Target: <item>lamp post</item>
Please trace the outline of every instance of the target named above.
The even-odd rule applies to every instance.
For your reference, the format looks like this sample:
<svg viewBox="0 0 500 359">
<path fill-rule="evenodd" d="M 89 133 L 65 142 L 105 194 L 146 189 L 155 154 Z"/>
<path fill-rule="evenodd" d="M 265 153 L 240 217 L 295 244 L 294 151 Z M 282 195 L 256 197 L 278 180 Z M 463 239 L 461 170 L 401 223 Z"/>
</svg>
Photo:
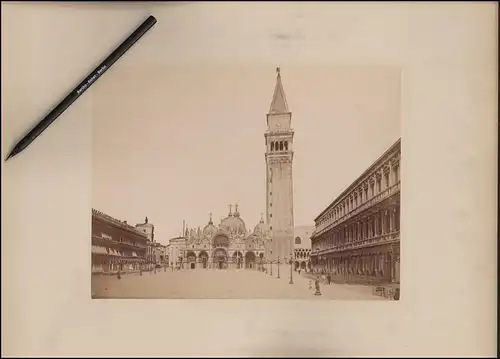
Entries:
<svg viewBox="0 0 500 359">
<path fill-rule="evenodd" d="M 272 250 L 270 250 L 270 257 L 271 259 L 269 261 L 271 265 L 270 268 L 270 274 L 272 277 L 272 263 L 273 265 L 272 256 Z"/>
<path fill-rule="evenodd" d="M 290 280 L 289 284 L 294 284 L 293 279 L 293 257 L 291 252 L 290 257 Z"/>
<path fill-rule="evenodd" d="M 278 268 L 277 279 L 280 279 L 280 268 L 279 263 L 280 265 L 280 259 L 278 255 L 277 257 L 277 262 Z"/>
<path fill-rule="evenodd" d="M 118 265 L 118 269 L 117 278 L 120 279 L 121 279 L 121 264 L 122 262 L 120 258 Z"/>
</svg>

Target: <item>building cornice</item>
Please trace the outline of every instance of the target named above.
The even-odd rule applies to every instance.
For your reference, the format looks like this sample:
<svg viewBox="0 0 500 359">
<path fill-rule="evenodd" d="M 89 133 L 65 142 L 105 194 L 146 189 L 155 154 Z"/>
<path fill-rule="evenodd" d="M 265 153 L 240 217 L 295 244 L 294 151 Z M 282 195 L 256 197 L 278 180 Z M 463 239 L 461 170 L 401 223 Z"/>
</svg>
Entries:
<svg viewBox="0 0 500 359">
<path fill-rule="evenodd" d="M 145 239 L 146 240 L 148 239 L 146 235 L 142 232 L 138 230 L 134 227 L 118 220 L 118 219 L 112 217 L 106 214 L 105 213 L 95 209 L 92 209 L 92 216 L 97 218 L 100 219 L 106 223 L 118 228 L 122 229 L 131 233 L 139 236 Z"/>
<path fill-rule="evenodd" d="M 376 160 L 353 182 L 324 209 L 314 220 L 316 222 L 326 213 L 338 204 L 347 197 L 351 192 L 355 191 L 358 186 L 362 186 L 366 187 L 368 183 L 372 180 L 372 176 L 375 175 L 376 170 L 383 166 L 386 161 L 390 160 L 391 155 L 395 154 L 401 151 L 401 138 L 400 138 Z M 397 162 L 399 165 L 399 159 L 392 159 L 393 162 Z"/>
</svg>

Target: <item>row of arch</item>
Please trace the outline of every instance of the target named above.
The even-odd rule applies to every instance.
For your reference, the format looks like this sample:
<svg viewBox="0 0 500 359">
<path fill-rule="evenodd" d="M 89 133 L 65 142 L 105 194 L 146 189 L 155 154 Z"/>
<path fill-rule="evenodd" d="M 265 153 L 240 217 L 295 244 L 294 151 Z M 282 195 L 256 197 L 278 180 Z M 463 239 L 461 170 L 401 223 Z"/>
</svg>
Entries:
<svg viewBox="0 0 500 359">
<path fill-rule="evenodd" d="M 300 269 L 309 271 L 312 269 L 312 265 L 310 261 L 295 261 L 294 266 L 296 271 Z"/>
<path fill-rule="evenodd" d="M 295 258 L 301 258 L 299 259 L 305 258 L 303 259 L 308 258 L 310 257 L 310 252 L 302 251 L 296 251 L 295 254 Z"/>
<path fill-rule="evenodd" d="M 198 255 L 193 251 L 186 252 L 186 258 L 185 263 L 181 257 L 180 259 L 180 266 L 184 268 L 186 263 L 188 269 L 205 268 L 211 268 L 226 269 L 230 267 L 239 269 L 241 268 L 254 269 L 257 265 L 257 257 L 255 253 L 251 251 L 245 253 L 245 256 L 239 251 L 234 252 L 229 260 L 228 251 L 224 248 L 220 247 L 214 250 L 212 257 L 209 262 L 209 254 L 205 251 L 201 251 Z M 263 259 L 263 253 L 259 253 L 259 258 Z"/>
<path fill-rule="evenodd" d="M 193 262 L 197 260 L 204 261 L 208 261 L 209 256 L 206 251 L 201 251 L 197 256 L 195 252 L 189 250 L 186 255 L 186 260 L 189 262 Z M 218 258 L 222 259 L 227 260 L 228 256 L 227 251 L 223 248 L 217 248 L 213 254 L 213 259 Z M 244 257 L 248 260 L 255 260 L 257 257 L 254 252 L 249 251 L 245 253 Z M 239 251 L 233 253 L 232 258 L 234 259 L 239 258 L 243 258 L 243 254 Z M 258 254 L 258 258 L 263 258 L 263 253 Z"/>
<path fill-rule="evenodd" d="M 288 151 L 288 141 L 272 141 L 271 144 L 271 151 Z"/>
</svg>

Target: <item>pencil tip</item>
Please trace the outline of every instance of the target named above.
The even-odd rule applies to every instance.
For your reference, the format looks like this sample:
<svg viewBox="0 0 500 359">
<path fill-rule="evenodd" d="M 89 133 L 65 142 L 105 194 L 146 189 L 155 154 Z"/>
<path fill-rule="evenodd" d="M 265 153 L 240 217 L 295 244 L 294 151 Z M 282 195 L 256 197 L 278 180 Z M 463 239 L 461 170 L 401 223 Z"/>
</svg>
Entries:
<svg viewBox="0 0 500 359">
<path fill-rule="evenodd" d="M 12 151 L 11 151 L 5 160 L 5 161 L 9 161 L 8 160 L 16 155 L 16 151 L 14 150 Z"/>
</svg>

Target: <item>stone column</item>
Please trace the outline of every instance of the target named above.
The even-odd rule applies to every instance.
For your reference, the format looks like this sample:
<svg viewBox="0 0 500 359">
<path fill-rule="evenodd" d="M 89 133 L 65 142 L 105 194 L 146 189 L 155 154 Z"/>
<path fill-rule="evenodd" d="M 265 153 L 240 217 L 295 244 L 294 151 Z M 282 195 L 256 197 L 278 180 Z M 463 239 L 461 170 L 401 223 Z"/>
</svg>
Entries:
<svg viewBox="0 0 500 359">
<path fill-rule="evenodd" d="M 380 211 L 378 212 L 379 224 L 379 234 L 382 235 L 383 235 L 383 218 L 382 211 Z"/>
<path fill-rule="evenodd" d="M 368 263 L 370 263 L 369 268 L 370 276 L 372 276 L 373 270 L 373 256 L 370 252 L 369 256 L 370 260 L 369 258 L 370 262 Z"/>
</svg>

